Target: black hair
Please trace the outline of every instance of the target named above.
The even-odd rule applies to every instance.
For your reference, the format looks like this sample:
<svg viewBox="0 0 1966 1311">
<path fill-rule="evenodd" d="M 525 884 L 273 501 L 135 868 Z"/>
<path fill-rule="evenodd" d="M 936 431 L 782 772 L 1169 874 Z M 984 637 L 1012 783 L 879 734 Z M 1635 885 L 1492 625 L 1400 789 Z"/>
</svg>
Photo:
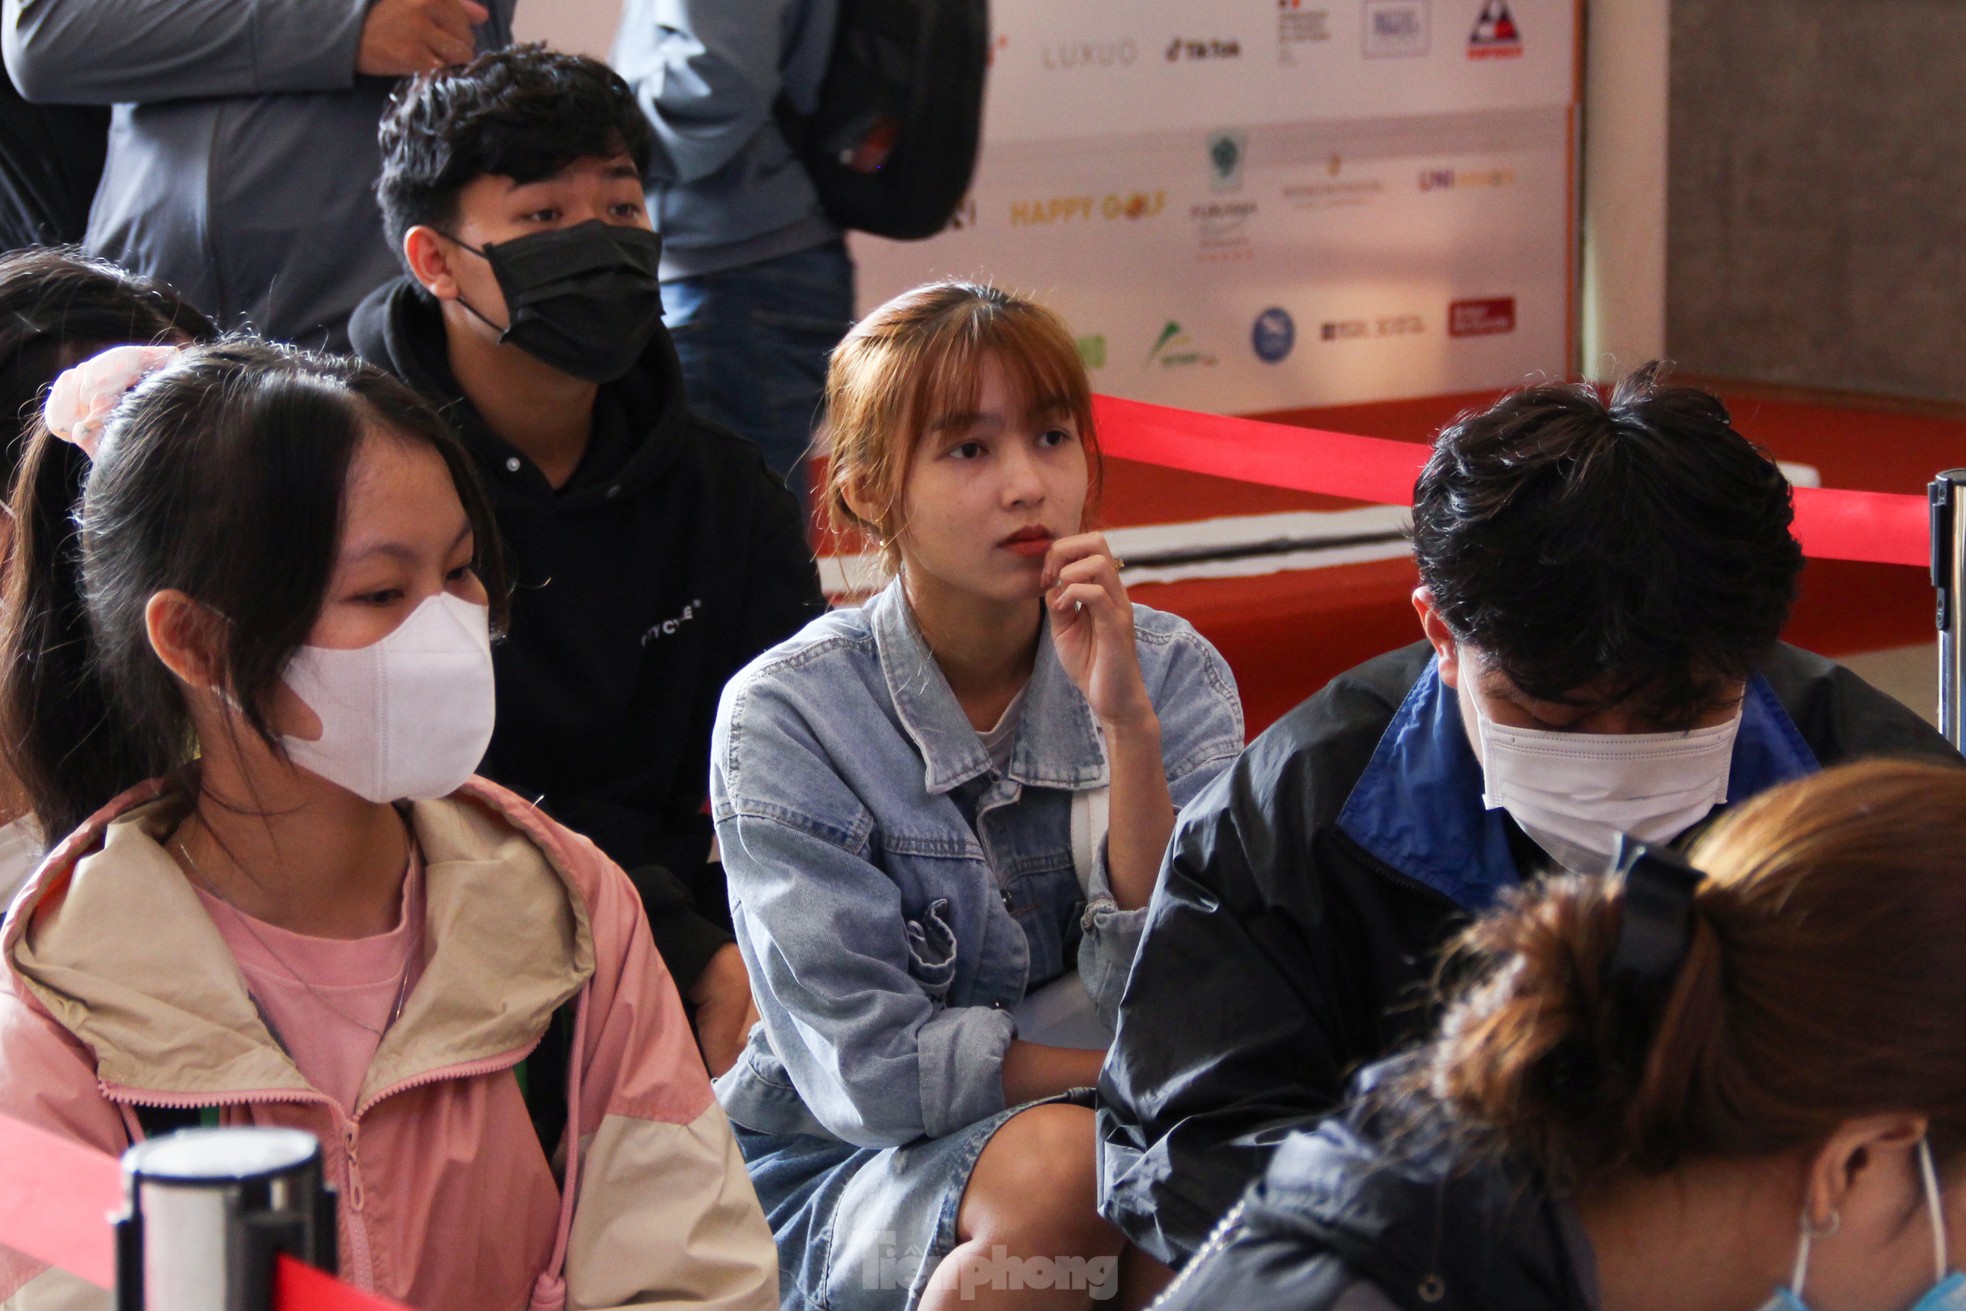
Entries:
<svg viewBox="0 0 1966 1311">
<path fill-rule="evenodd" d="M 404 83 L 394 94 L 378 129 L 383 164 L 376 188 L 388 239 L 400 255 L 406 231 L 419 224 L 447 232 L 456 221 L 457 193 L 476 178 L 495 174 L 525 185 L 551 176 L 577 159 L 628 154 L 641 174 L 648 170 L 654 141 L 652 129 L 627 82 L 599 60 L 529 44 L 481 54 L 466 64 L 428 71 Z"/>
<path fill-rule="evenodd" d="M 57 841 L 130 786 L 160 776 L 194 797 L 197 789 L 193 724 L 181 688 L 149 644 L 145 615 L 148 599 L 162 589 L 181 590 L 226 621 L 218 677 L 252 733 L 282 751 L 269 717 L 274 691 L 321 610 L 337 555 L 351 462 L 364 435 L 377 431 L 433 448 L 444 460 L 475 534 L 477 571 L 502 622 L 506 592 L 492 513 L 464 447 L 434 411 L 395 378 L 358 362 L 240 337 L 192 348 L 138 384 L 108 417 L 93 462 L 36 423 L 13 496 L 16 545 L 0 627 L 0 720 L 9 761 L 50 841 Z"/>
<path fill-rule="evenodd" d="M 61 372 L 111 345 L 207 341 L 219 335 L 215 325 L 168 287 L 71 248 L 29 247 L 0 255 L 0 444 L 0 485 L 10 485 L 20 461 L 27 432 L 49 385 Z"/>
<path fill-rule="evenodd" d="M 1443 430 L 1415 488 L 1413 539 L 1420 576 L 1448 628 L 1531 697 L 1558 701 L 1588 686 L 1611 702 L 1630 700 L 1664 724 L 1688 724 L 1715 705 L 1722 688 L 1750 675 L 1755 661 L 1778 636 L 1792 607 L 1803 557 L 1791 531 L 1791 488 L 1772 460 L 1736 432 L 1721 401 L 1705 391 L 1664 383 L 1664 364 L 1653 361 L 1619 382 L 1608 400 L 1587 384 L 1546 384 L 1521 390 Z"/>
</svg>

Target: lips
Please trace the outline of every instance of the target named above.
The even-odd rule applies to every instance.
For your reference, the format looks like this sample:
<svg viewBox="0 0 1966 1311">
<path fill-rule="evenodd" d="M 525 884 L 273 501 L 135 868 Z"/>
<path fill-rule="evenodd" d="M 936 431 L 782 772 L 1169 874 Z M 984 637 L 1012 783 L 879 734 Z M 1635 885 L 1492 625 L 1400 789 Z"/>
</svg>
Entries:
<svg viewBox="0 0 1966 1311">
<path fill-rule="evenodd" d="M 1000 540 L 998 547 L 1014 554 L 1029 558 L 1041 557 L 1047 554 L 1055 536 L 1047 529 L 1037 526 L 1031 526 L 1020 530 Z"/>
</svg>

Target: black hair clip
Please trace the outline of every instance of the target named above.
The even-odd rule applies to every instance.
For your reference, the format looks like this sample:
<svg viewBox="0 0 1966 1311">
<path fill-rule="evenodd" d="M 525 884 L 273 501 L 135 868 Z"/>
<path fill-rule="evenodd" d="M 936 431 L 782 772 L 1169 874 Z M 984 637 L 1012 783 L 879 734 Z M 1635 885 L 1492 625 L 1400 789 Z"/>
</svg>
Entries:
<svg viewBox="0 0 1966 1311">
<path fill-rule="evenodd" d="M 1651 846 L 1622 835 L 1618 839 L 1608 873 L 1625 881 L 1617 940 L 1605 971 L 1604 982 L 1619 1001 L 1632 1055 L 1640 1056 L 1649 1043 L 1655 1009 L 1677 976 L 1689 952 L 1693 935 L 1693 901 L 1705 875 L 1668 848 Z"/>
</svg>

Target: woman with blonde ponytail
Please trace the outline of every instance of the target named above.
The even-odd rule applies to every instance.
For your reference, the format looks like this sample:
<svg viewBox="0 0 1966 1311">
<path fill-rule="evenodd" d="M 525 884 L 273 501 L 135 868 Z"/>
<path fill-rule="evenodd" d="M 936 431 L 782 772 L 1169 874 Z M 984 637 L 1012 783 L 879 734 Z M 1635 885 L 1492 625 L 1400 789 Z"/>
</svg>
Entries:
<svg viewBox="0 0 1966 1311">
<path fill-rule="evenodd" d="M 1874 762 L 1838 768 L 1765 794 L 1720 823 L 1682 860 L 1668 853 L 1639 853 L 1622 878 L 1564 877 L 1530 888 L 1470 930 L 1460 946 L 1461 982 L 1430 1043 L 1363 1073 L 1347 1113 L 1291 1140 L 1170 1292 L 1165 1311 L 1220 1307 L 1347 1311 L 1466 1308 L 1518 1311 L 1946 1311 L 1966 1305 L 1966 973 L 1958 964 L 1966 911 L 1966 771 L 1942 765 Z"/>
</svg>

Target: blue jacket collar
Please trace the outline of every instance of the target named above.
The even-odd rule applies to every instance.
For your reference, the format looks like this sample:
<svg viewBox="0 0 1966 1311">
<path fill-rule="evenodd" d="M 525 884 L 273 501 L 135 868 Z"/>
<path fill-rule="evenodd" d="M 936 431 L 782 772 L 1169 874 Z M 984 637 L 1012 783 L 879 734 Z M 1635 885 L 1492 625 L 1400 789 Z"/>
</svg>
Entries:
<svg viewBox="0 0 1966 1311">
<path fill-rule="evenodd" d="M 1457 696 L 1440 682 L 1436 662 L 1430 662 L 1395 714 L 1340 813 L 1337 827 L 1377 860 L 1443 894 L 1471 913 L 1484 909 L 1520 878 L 1510 847 L 1505 811 L 1484 808 L 1482 771 L 1464 728 Z M 1727 801 L 1732 805 L 1786 781 L 1816 772 L 1820 764 L 1767 682 L 1757 673 L 1749 681 L 1731 763 Z"/>
<path fill-rule="evenodd" d="M 993 769 L 987 753 L 934 660 L 897 578 L 865 606 L 887 691 L 903 727 L 924 759 L 926 791 L 941 795 Z M 1076 790 L 1104 785 L 1109 775 L 1103 740 L 1090 707 L 1059 662 L 1045 618 L 1019 729 L 1006 775 L 1022 785 Z"/>
</svg>

